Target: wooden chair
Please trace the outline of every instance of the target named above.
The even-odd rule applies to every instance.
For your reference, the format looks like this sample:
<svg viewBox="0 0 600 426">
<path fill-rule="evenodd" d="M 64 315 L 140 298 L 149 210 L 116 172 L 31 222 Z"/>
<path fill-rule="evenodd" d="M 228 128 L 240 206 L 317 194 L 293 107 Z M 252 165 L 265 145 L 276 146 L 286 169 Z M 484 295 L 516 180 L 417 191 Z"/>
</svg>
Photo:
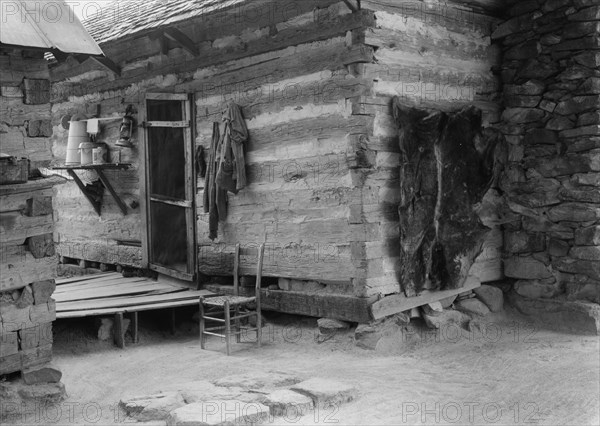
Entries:
<svg viewBox="0 0 600 426">
<path fill-rule="evenodd" d="M 230 337 L 235 334 L 237 343 L 240 343 L 242 333 L 257 331 L 257 346 L 261 347 L 262 333 L 262 322 L 260 297 L 263 261 L 264 257 L 264 243 L 257 249 L 244 249 L 244 255 L 252 255 L 257 252 L 257 262 L 255 292 L 255 296 L 251 297 L 239 296 L 239 271 L 241 251 L 240 244 L 235 245 L 234 272 L 234 295 L 225 295 L 203 296 L 199 298 L 200 318 L 200 336 L 201 348 L 205 349 L 205 336 L 210 335 L 225 338 L 227 355 L 230 355 Z M 242 326 L 240 320 L 252 317 L 256 315 L 256 327 Z M 240 309 L 252 303 L 256 304 L 255 310 L 241 313 Z M 206 320 L 222 323 L 222 325 L 206 328 Z M 217 333 L 216 330 L 224 330 L 224 334 Z M 223 318 L 215 317 L 223 313 Z"/>
</svg>

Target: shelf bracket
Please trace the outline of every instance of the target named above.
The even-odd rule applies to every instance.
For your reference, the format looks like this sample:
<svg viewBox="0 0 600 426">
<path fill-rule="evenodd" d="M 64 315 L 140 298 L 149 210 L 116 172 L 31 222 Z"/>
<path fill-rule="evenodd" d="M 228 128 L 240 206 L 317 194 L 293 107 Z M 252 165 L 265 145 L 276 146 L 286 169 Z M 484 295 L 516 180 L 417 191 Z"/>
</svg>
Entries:
<svg viewBox="0 0 600 426">
<path fill-rule="evenodd" d="M 106 165 L 72 166 L 56 167 L 53 168 L 57 170 L 66 170 L 69 175 L 70 175 L 83 194 L 88 200 L 98 215 L 101 216 L 102 194 L 95 194 L 87 187 L 83 183 L 79 177 L 75 172 L 75 170 L 93 170 L 97 172 L 102 191 L 107 190 L 113 198 L 124 215 L 127 215 L 127 207 L 120 197 L 116 192 L 104 173 L 104 170 L 110 169 L 113 170 L 122 169 L 127 169 L 132 165 L 128 164 L 108 164 Z"/>
</svg>

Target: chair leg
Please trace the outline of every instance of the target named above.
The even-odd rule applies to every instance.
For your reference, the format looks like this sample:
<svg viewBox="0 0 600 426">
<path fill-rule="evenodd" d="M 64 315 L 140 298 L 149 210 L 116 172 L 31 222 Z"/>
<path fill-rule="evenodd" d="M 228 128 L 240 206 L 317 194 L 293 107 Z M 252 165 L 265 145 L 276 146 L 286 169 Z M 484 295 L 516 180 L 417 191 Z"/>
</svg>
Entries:
<svg viewBox="0 0 600 426">
<path fill-rule="evenodd" d="M 236 318 L 235 322 L 236 342 L 239 343 L 241 342 L 241 324 L 240 319 Z M 236 305 L 234 311 L 235 317 L 238 317 L 240 314 L 240 310 L 239 305 Z"/>
<path fill-rule="evenodd" d="M 257 316 L 256 322 L 257 330 L 257 347 L 259 348 L 261 347 L 262 337 L 262 317 L 260 307 L 256 310 Z"/>
<path fill-rule="evenodd" d="M 201 349 L 204 349 L 205 347 L 204 333 L 205 327 L 204 308 L 203 304 L 204 298 L 200 296 L 199 303 L 199 312 L 200 322 L 199 326 L 200 340 Z"/>
<path fill-rule="evenodd" d="M 228 301 L 225 301 L 224 305 L 225 313 L 224 311 L 225 319 L 225 325 L 226 353 L 228 357 L 230 354 L 230 333 L 231 329 L 230 320 L 230 305 Z"/>
</svg>

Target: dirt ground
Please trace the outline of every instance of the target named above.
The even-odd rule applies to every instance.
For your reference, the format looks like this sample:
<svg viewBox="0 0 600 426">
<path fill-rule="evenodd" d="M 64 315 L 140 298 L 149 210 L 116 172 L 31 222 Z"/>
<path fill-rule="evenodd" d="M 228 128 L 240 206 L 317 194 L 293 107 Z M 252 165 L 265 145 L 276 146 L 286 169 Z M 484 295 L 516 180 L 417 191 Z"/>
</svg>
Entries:
<svg viewBox="0 0 600 426">
<path fill-rule="evenodd" d="M 170 335 L 167 316 L 163 313 L 146 313 L 140 317 L 140 343 L 121 350 L 94 337 L 97 330 L 93 319 L 55 322 L 54 364 L 61 369 L 68 394 L 67 400 L 57 407 L 24 416 L 19 422 L 33 424 L 122 424 L 132 422 L 117 408 L 120 398 L 150 394 L 196 380 L 211 380 L 238 373 L 281 371 L 295 374 L 302 378 L 323 377 L 351 383 L 360 389 L 359 398 L 338 408 L 317 411 L 299 419 L 276 418 L 271 424 L 407 425 L 412 424 L 538 424 L 571 425 L 600 424 L 599 406 L 600 380 L 599 339 L 592 336 L 577 336 L 542 330 L 512 312 L 485 318 L 483 331 L 458 335 L 456 327 L 449 327 L 436 334 L 417 326 L 386 336 L 374 352 L 354 346 L 352 332 L 341 333 L 321 344 L 314 339 L 318 332 L 315 319 L 270 314 L 262 349 L 248 343 L 234 345 L 233 356 L 227 357 L 223 354 L 224 344 L 217 338 L 209 339 L 206 352 L 200 349 L 196 326 L 191 320 L 192 310 L 178 312 L 179 321 L 176 334 Z"/>
</svg>

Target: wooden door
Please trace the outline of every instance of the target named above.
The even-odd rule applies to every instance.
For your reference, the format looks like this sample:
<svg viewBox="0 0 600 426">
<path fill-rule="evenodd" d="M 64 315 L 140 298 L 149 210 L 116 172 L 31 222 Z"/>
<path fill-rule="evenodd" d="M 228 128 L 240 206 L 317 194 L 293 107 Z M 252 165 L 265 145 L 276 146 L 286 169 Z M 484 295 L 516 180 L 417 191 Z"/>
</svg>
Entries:
<svg viewBox="0 0 600 426">
<path fill-rule="evenodd" d="M 194 210 L 195 188 L 192 134 L 192 101 L 186 94 L 148 94 L 146 98 L 144 130 L 145 136 L 144 153 L 145 181 L 142 187 L 146 225 L 146 234 L 143 240 L 149 268 L 158 272 L 189 281 L 194 281 L 196 268 L 195 253 L 195 229 Z"/>
</svg>

